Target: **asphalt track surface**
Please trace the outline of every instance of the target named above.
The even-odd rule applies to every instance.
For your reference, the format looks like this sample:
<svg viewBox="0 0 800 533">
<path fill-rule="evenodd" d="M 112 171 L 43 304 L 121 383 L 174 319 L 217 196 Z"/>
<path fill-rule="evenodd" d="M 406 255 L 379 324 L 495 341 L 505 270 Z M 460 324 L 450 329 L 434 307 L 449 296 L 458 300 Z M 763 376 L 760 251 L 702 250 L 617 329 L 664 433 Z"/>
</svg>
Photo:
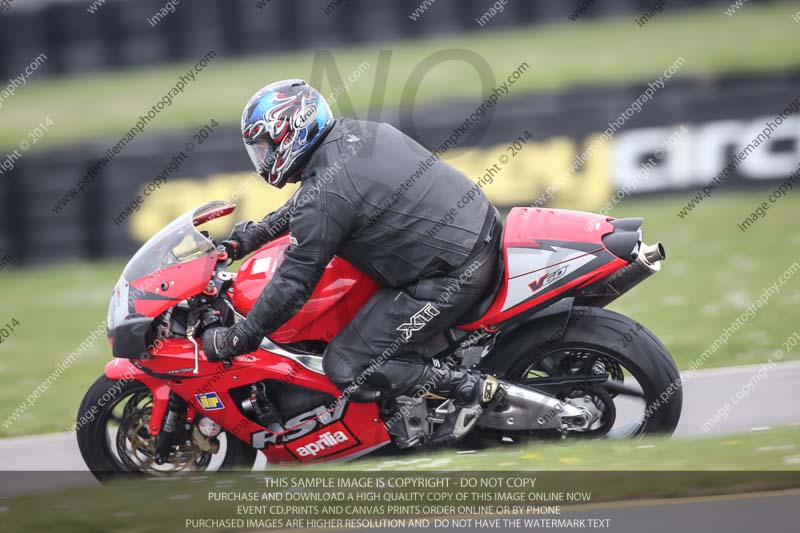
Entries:
<svg viewBox="0 0 800 533">
<path fill-rule="evenodd" d="M 760 430 L 800 422 L 800 386 L 800 362 L 779 363 L 770 369 L 765 380 L 753 380 L 762 365 L 723 368 L 698 371 L 685 379 L 683 413 L 675 437 L 714 435 Z M 94 480 L 88 473 L 79 453 L 75 437 L 68 433 L 0 439 L 0 473 L 0 496 L 23 493 L 29 488 L 16 484 L 10 471 L 75 471 L 74 478 L 59 476 L 60 482 L 72 484 L 95 484 Z M 727 417 L 716 423 L 706 432 L 701 428 L 725 403 L 729 402 L 748 381 L 756 384 L 748 394 L 731 407 Z M 265 463 L 256 462 L 257 468 Z"/>
</svg>

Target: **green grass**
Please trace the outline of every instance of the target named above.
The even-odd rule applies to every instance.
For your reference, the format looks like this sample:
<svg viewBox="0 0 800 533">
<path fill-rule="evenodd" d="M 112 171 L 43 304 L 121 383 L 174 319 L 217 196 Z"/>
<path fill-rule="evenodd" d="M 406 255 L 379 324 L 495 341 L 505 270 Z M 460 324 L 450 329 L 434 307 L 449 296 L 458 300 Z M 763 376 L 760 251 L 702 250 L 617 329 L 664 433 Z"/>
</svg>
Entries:
<svg viewBox="0 0 800 533">
<path fill-rule="evenodd" d="M 122 480 L 103 488 L 74 488 L 47 494 L 12 497 L 3 500 L 3 525 L 17 531 L 42 531 L 73 532 L 96 531 L 140 532 L 184 529 L 186 518 L 241 518 L 249 515 L 237 515 L 237 505 L 294 506 L 282 512 L 271 511 L 254 515 L 259 518 L 287 518 L 291 515 L 309 518 L 340 516 L 330 505 L 359 505 L 358 500 L 336 504 L 261 500 L 249 503 L 223 502 L 209 496 L 216 493 L 331 492 L 381 494 L 385 492 L 427 494 L 466 494 L 468 500 L 439 501 L 439 505 L 489 505 L 496 502 L 473 501 L 473 492 L 490 495 L 496 492 L 588 492 L 595 515 L 603 517 L 606 502 L 660 498 L 738 494 L 800 487 L 800 465 L 797 444 L 800 439 L 800 426 L 762 432 L 714 438 L 679 440 L 649 439 L 633 442 L 595 441 L 570 444 L 531 444 L 525 449 L 495 449 L 462 456 L 450 451 L 432 455 L 410 455 L 399 460 L 366 460 L 326 467 L 274 468 L 265 473 L 231 473 L 166 480 Z M 399 472 L 433 472 L 437 478 L 448 471 L 452 489 L 416 489 L 274 489 L 266 484 L 264 478 L 296 480 L 312 478 L 332 480 L 336 487 L 338 479 L 355 477 L 353 472 L 380 471 L 382 480 L 399 479 Z M 479 480 L 501 477 L 505 474 L 517 474 L 516 478 L 536 479 L 533 489 L 462 489 L 458 479 L 469 478 Z M 350 516 L 404 516 L 403 511 L 389 510 L 385 503 L 383 512 L 363 511 Z M 456 510 L 437 516 L 469 516 L 470 510 Z M 406 509 L 413 505 L 437 505 L 426 499 L 419 503 L 394 503 Z M 297 507 L 312 505 L 318 510 L 312 516 Z M 570 517 L 573 509 L 562 503 L 563 517 Z M 370 504 L 360 501 L 362 508 Z"/>
<path fill-rule="evenodd" d="M 646 243 L 662 241 L 667 249 L 667 258 L 660 272 L 614 303 L 611 308 L 635 319 L 652 330 L 668 346 L 680 369 L 685 369 L 723 334 L 723 328 L 739 329 L 704 363 L 703 368 L 760 363 L 766 362 L 789 336 L 800 329 L 796 319 L 800 295 L 800 271 L 796 272 L 762 308 L 755 308 L 757 314 L 740 327 L 732 325 L 766 288 L 778 282 L 778 278 L 795 262 L 800 263 L 800 199 L 795 195 L 771 205 L 768 216 L 743 233 L 736 227 L 769 193 L 763 190 L 749 192 L 717 193 L 684 221 L 675 215 L 689 197 L 683 195 L 625 202 L 609 214 L 614 217 L 641 216 L 645 218 L 644 233 Z M 800 360 L 800 347 L 783 355 L 783 360 Z"/>
<path fill-rule="evenodd" d="M 738 317 L 747 306 L 791 264 L 800 260 L 800 199 L 790 196 L 771 206 L 767 216 L 744 234 L 735 227 L 767 193 L 763 190 L 745 193 L 717 194 L 701 206 L 684 222 L 674 215 L 687 199 L 682 195 L 660 199 L 628 199 L 610 214 L 616 217 L 644 216 L 646 242 L 664 241 L 668 255 L 662 271 L 619 300 L 611 307 L 643 323 L 664 341 L 681 368 L 686 368 Z M 105 318 L 110 291 L 124 266 L 118 262 L 96 264 L 72 264 L 53 268 L 7 269 L 0 274 L 3 296 L 0 321 L 3 325 L 15 317 L 21 324 L 0 347 L 0 437 L 65 430 L 72 424 L 82 395 L 111 357 L 107 342 L 101 338 L 64 373 L 23 417 L 6 429 L 1 423 L 68 354 L 76 349 Z M 793 278 L 704 364 L 705 368 L 765 362 L 789 335 L 800 329 L 796 320 L 800 294 L 800 273 Z M 784 360 L 800 358 L 799 349 L 785 355 Z"/>
<path fill-rule="evenodd" d="M 745 72 L 760 73 L 794 69 L 800 66 L 800 47 L 796 46 L 797 26 L 790 17 L 797 7 L 790 3 L 748 6 L 734 17 L 725 17 L 719 8 L 660 15 L 640 29 L 631 19 L 571 22 L 556 25 L 497 31 L 481 30 L 452 37 L 385 43 L 379 47 L 367 46 L 335 49 L 333 57 L 344 78 L 366 60 L 371 67 L 350 88 L 350 96 L 357 111 L 367 110 L 378 68 L 378 48 L 392 51 L 384 107 L 398 106 L 411 71 L 434 51 L 462 48 L 478 53 L 492 69 L 498 81 L 502 81 L 524 61 L 532 66 L 513 87 L 513 94 L 591 84 L 614 84 L 655 79 L 680 56 L 687 61 L 677 75 L 703 77 Z M 102 137 L 120 137 L 192 66 L 194 62 L 42 81 L 33 80 L 3 105 L 0 148 L 14 148 L 47 115 L 56 123 L 36 148 Z M 310 77 L 314 58 L 312 51 L 286 54 L 214 61 L 199 77 L 197 81 L 148 127 L 149 132 L 187 129 L 203 123 L 212 117 L 228 125 L 236 125 L 244 103 L 256 90 L 271 80 L 295 77 Z M 474 68 L 458 60 L 437 65 L 425 78 L 416 96 L 416 104 L 480 97 L 480 80 Z M 327 77 L 321 88 L 328 95 L 332 88 Z"/>
<path fill-rule="evenodd" d="M 102 373 L 103 366 L 111 356 L 108 342 L 103 334 L 95 342 L 85 344 L 86 350 L 49 388 L 44 396 L 38 399 L 32 407 L 7 430 L 1 423 L 45 380 L 55 371 L 55 367 L 82 344 L 90 333 L 104 322 L 112 288 L 119 277 L 123 263 L 105 264 L 75 264 L 53 268 L 38 268 L 4 271 L 0 281 L 4 294 L 0 314 L 0 323 L 5 324 L 15 318 L 20 324 L 0 346 L 0 403 L 2 410 L 0 421 L 0 436 L 17 435 L 66 430 L 74 420 L 80 400 L 91 382 Z"/>
</svg>

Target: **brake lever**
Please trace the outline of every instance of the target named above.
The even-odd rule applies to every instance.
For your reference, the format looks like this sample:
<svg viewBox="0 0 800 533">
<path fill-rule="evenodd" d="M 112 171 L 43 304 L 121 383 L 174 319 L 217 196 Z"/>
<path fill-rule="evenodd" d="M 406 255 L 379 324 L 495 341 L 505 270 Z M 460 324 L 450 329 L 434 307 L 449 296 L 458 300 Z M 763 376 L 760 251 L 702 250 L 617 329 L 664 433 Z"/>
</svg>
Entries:
<svg viewBox="0 0 800 533">
<path fill-rule="evenodd" d="M 193 345 L 194 351 L 194 368 L 192 372 L 195 376 L 199 374 L 199 346 L 194 336 L 197 328 L 200 323 L 199 314 L 196 309 L 192 309 L 189 316 L 189 320 L 192 324 L 188 326 L 186 330 L 186 336 Z"/>
<path fill-rule="evenodd" d="M 194 375 L 199 375 L 199 346 L 193 335 L 194 333 L 194 327 L 192 327 L 191 333 L 187 329 L 187 337 L 193 345 L 194 351 L 194 367 L 192 371 Z"/>
</svg>

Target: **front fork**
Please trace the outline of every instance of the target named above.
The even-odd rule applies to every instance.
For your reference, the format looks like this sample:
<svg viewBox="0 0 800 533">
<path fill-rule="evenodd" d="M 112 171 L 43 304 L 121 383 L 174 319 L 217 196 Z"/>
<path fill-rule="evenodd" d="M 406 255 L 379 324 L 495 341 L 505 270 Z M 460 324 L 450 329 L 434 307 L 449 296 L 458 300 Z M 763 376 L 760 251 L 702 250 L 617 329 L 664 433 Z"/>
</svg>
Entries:
<svg viewBox="0 0 800 533">
<path fill-rule="evenodd" d="M 168 398 L 165 412 L 162 417 L 163 423 L 159 424 L 151 418 L 151 432 L 155 437 L 156 441 L 155 446 L 154 461 L 159 465 L 163 464 L 168 460 L 171 448 L 175 441 L 181 430 L 188 431 L 191 427 L 188 417 L 184 423 L 184 427 L 180 427 L 181 423 L 181 413 L 187 413 L 188 403 L 173 392 L 170 392 Z M 155 435 L 152 430 L 154 428 L 160 428 L 160 431 Z M 155 412 L 155 403 L 153 411 Z"/>
<path fill-rule="evenodd" d="M 190 427 L 194 422 L 197 416 L 196 408 L 191 405 L 171 390 L 167 382 L 149 375 L 138 368 L 126 359 L 118 358 L 111 361 L 106 365 L 104 374 L 110 379 L 119 380 L 136 380 L 142 382 L 152 392 L 153 402 L 149 425 L 149 434 L 156 439 L 156 454 L 154 459 L 159 465 L 166 461 L 178 430 L 183 429 L 178 427 L 181 412 L 186 414 L 186 424 Z"/>
<path fill-rule="evenodd" d="M 160 434 L 167 414 L 170 400 L 171 390 L 166 381 L 150 376 L 132 364 L 130 360 L 119 358 L 115 358 L 106 365 L 104 373 L 109 379 L 126 381 L 131 380 L 136 380 L 146 385 L 153 395 L 153 405 L 150 418 L 149 433 L 154 437 Z"/>
</svg>

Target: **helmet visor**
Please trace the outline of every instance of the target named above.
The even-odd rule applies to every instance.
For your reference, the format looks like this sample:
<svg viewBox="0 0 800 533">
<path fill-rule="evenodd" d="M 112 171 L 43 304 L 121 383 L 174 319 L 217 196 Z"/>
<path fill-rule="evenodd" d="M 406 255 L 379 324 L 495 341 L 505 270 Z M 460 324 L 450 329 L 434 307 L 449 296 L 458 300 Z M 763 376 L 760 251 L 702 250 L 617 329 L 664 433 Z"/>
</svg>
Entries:
<svg viewBox="0 0 800 533">
<path fill-rule="evenodd" d="M 265 139 L 250 143 L 245 142 L 245 147 L 250 158 L 258 173 L 268 181 L 270 177 L 270 169 L 273 168 L 276 156 L 276 151 L 274 145 Z"/>
</svg>

